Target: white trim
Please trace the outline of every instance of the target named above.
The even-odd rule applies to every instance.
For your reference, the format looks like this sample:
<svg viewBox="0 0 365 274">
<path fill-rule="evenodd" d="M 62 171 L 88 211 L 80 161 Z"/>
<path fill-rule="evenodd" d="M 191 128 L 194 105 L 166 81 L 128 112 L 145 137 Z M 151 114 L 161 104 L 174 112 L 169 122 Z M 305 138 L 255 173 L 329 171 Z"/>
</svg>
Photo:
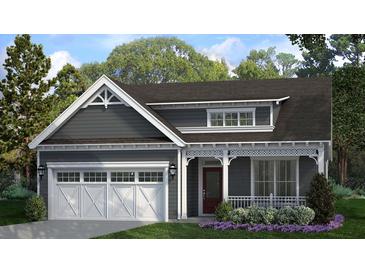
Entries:
<svg viewBox="0 0 365 274">
<path fill-rule="evenodd" d="M 174 150 L 180 148 L 173 143 L 135 143 L 109 144 L 59 144 L 39 145 L 36 150 L 43 151 L 101 151 L 108 150 L 106 151 L 119 150 Z"/>
<path fill-rule="evenodd" d="M 216 126 L 206 127 L 177 127 L 178 130 L 182 133 L 224 133 L 245 132 L 271 132 L 273 131 L 275 127 L 273 126 L 268 125 L 264 125 L 262 126 L 238 126 L 230 127 L 226 126 L 220 127 Z"/>
<path fill-rule="evenodd" d="M 181 217 L 181 149 L 178 149 L 177 152 L 177 189 L 177 218 L 180 219 Z"/>
<path fill-rule="evenodd" d="M 181 172 L 181 219 L 187 219 L 187 169 L 188 163 L 186 155 L 186 150 L 183 149 L 182 152 Z"/>
<path fill-rule="evenodd" d="M 152 103 L 148 103 L 146 104 L 152 106 L 169 105 L 176 105 L 195 104 L 203 104 L 222 103 L 233 103 L 252 102 L 274 102 L 279 103 L 286 100 L 290 98 L 290 96 L 285 96 L 287 97 L 283 97 L 275 99 L 261 99 L 241 100 L 227 100 L 207 101 L 195 101 L 179 102 L 166 102 Z"/>
<path fill-rule="evenodd" d="M 178 146 L 183 147 L 185 146 L 185 142 L 170 129 L 160 121 L 145 108 L 140 104 L 132 97 L 116 84 L 106 76 L 103 75 L 86 91 L 74 102 L 60 115 L 45 129 L 37 136 L 33 140 L 28 146 L 32 149 L 36 148 L 40 143 L 56 131 L 60 127 L 75 113 L 80 109 L 89 98 L 93 95 L 104 85 L 108 86 L 117 96 L 125 102 L 132 107 L 152 124 L 169 138 Z"/>
<path fill-rule="evenodd" d="M 47 168 L 55 168 L 59 169 L 64 168 L 162 168 L 169 167 L 169 161 L 134 161 L 132 162 L 47 162 Z"/>
<path fill-rule="evenodd" d="M 191 145 L 200 145 L 209 144 L 207 145 L 216 144 L 261 144 L 299 144 L 297 143 L 303 144 L 317 143 L 332 142 L 329 140 L 299 140 L 297 141 L 249 141 L 243 142 L 239 141 L 219 142 L 190 142 L 186 144 Z"/>
<path fill-rule="evenodd" d="M 228 201 L 228 197 L 229 179 L 229 163 L 228 152 L 229 151 L 225 150 L 223 152 L 222 164 L 223 174 L 222 191 L 222 195 L 223 201 Z"/>
</svg>

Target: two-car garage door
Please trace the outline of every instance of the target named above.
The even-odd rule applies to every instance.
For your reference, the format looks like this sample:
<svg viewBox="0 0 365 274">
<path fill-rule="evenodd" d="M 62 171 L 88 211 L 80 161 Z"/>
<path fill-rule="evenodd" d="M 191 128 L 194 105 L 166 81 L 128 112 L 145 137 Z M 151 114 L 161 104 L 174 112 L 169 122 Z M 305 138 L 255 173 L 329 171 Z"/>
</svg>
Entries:
<svg viewBox="0 0 365 274">
<path fill-rule="evenodd" d="M 50 190 L 54 193 L 50 197 L 49 205 L 51 206 L 51 219 L 62 219 L 123 220 L 137 220 L 166 221 L 168 212 L 167 183 L 168 179 L 167 168 L 127 168 L 123 167 L 119 168 L 85 168 L 65 167 L 63 168 L 54 168 L 51 172 L 53 178 L 49 184 Z"/>
</svg>

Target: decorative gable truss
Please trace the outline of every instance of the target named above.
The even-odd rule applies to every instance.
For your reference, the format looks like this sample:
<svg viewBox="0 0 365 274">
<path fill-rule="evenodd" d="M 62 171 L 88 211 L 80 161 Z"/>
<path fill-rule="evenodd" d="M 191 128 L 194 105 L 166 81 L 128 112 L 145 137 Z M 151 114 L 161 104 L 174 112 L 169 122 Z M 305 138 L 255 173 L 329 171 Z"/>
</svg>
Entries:
<svg viewBox="0 0 365 274">
<path fill-rule="evenodd" d="M 104 87 L 100 89 L 100 91 L 90 98 L 86 104 L 84 104 L 82 108 L 85 108 L 90 105 L 102 105 L 107 109 L 109 105 L 120 105 L 122 104 L 126 106 L 129 106 L 126 102 L 122 100 L 106 86 L 104 86 Z"/>
</svg>

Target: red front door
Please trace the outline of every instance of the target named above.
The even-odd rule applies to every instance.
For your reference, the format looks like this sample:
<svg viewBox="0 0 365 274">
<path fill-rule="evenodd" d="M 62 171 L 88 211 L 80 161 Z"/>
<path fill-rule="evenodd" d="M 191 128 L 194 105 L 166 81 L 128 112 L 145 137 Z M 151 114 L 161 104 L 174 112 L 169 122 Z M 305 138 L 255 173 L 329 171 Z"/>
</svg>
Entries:
<svg viewBox="0 0 365 274">
<path fill-rule="evenodd" d="M 203 197 L 203 213 L 214 213 L 216 207 L 222 200 L 222 167 L 203 167 L 203 192 L 202 190 Z"/>
</svg>

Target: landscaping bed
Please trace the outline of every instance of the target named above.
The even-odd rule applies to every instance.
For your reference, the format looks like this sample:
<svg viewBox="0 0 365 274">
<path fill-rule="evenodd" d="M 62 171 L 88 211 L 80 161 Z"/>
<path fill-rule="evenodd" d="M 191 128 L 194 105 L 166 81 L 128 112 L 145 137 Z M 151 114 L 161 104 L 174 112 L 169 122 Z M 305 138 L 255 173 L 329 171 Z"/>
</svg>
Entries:
<svg viewBox="0 0 365 274">
<path fill-rule="evenodd" d="M 257 232 L 252 232 L 245 230 L 229 230 L 223 231 L 211 229 L 202 229 L 198 224 L 186 223 L 161 223 L 149 225 L 142 227 L 110 234 L 98 237 L 104 239 L 252 239 L 256 238 L 265 239 L 318 239 L 322 238 L 333 239 L 365 239 L 365 199 L 350 199 L 348 200 L 340 200 L 336 201 L 336 213 L 344 215 L 345 221 L 341 227 L 327 232 L 311 233 L 296 232 L 288 233 L 271 231 Z"/>
</svg>

